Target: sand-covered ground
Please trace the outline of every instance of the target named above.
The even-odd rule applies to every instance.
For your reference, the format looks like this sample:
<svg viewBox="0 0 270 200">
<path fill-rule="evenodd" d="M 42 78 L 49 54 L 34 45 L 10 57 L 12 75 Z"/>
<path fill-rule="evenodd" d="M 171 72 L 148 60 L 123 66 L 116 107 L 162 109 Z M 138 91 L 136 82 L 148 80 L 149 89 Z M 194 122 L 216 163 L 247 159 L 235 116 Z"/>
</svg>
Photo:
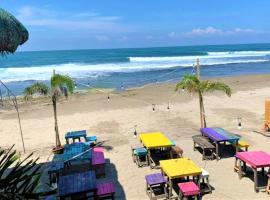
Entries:
<svg viewBox="0 0 270 200">
<path fill-rule="evenodd" d="M 234 158 L 224 158 L 219 161 L 202 161 L 202 155 L 197 151 L 193 151 L 192 135 L 198 134 L 199 124 L 199 110 L 197 96 L 188 94 L 184 92 L 174 93 L 174 84 L 155 84 L 136 89 L 129 90 L 119 93 L 115 92 L 110 94 L 110 101 L 108 102 L 106 93 L 93 92 L 73 95 L 67 100 L 62 100 L 58 105 L 58 119 L 62 142 L 64 143 L 64 133 L 71 130 L 87 129 L 88 133 L 97 135 L 98 139 L 104 141 L 109 150 L 104 153 L 108 160 L 107 171 L 108 178 L 113 178 L 117 187 L 116 199 L 124 199 L 139 200 L 148 199 L 145 193 L 145 175 L 160 170 L 150 170 L 149 167 L 139 168 L 132 162 L 130 151 L 131 146 L 140 142 L 133 137 L 134 126 L 137 125 L 137 132 L 162 131 L 170 138 L 176 141 L 178 146 L 184 148 L 184 156 L 191 158 L 196 164 L 210 172 L 210 183 L 215 189 L 212 194 L 203 196 L 203 199 L 268 199 L 269 195 L 263 192 L 255 193 L 253 189 L 253 180 L 244 177 L 241 181 L 233 170 Z M 270 139 L 253 132 L 261 129 L 264 119 L 264 102 L 270 95 L 270 75 L 258 75 L 219 79 L 230 85 L 233 91 L 232 97 L 230 98 L 221 93 L 206 94 L 204 101 L 208 126 L 218 126 L 239 134 L 251 144 L 250 150 L 262 150 L 270 152 Z M 36 156 L 41 156 L 40 162 L 46 161 L 55 142 L 53 111 L 49 98 L 20 105 L 22 126 L 27 153 L 34 151 Z M 22 151 L 21 141 L 15 110 L 0 110 L 0 146 L 5 148 L 15 143 L 18 150 Z M 242 117 L 242 130 L 237 129 L 237 117 Z M 156 111 L 152 112 L 152 104 L 156 104 Z M 170 101 L 170 110 L 166 108 Z"/>
</svg>

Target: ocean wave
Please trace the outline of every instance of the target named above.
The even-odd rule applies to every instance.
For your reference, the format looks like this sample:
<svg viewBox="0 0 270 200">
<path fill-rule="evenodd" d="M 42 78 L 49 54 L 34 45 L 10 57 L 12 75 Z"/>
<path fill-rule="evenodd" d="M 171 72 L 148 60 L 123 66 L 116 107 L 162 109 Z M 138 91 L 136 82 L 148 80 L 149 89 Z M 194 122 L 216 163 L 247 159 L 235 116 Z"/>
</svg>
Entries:
<svg viewBox="0 0 270 200">
<path fill-rule="evenodd" d="M 176 67 L 180 67 L 184 68 L 194 66 L 194 59 L 184 60 L 176 60 L 172 59 L 172 60 L 145 62 L 116 63 L 106 64 L 94 64 L 74 63 L 70 63 L 58 65 L 37 66 L 29 67 L 22 67 L 18 68 L 14 67 L 8 68 L 0 68 L 0 80 L 7 82 L 17 81 L 36 80 L 49 80 L 52 74 L 54 69 L 59 73 L 71 76 L 73 78 L 85 78 L 96 79 L 104 76 L 108 76 L 112 73 L 119 72 L 131 72 L 146 71 L 163 69 Z M 266 62 L 270 60 L 266 59 L 244 59 L 239 58 L 235 59 L 201 59 L 200 61 L 201 65 L 222 65 L 226 64 L 249 63 L 253 63 Z"/>
<path fill-rule="evenodd" d="M 162 62 L 167 61 L 171 62 L 172 61 L 184 61 L 193 60 L 193 63 L 196 58 L 205 59 L 215 59 L 222 58 L 224 59 L 229 58 L 248 57 L 260 57 L 270 55 L 270 51 L 228 51 L 226 52 L 207 52 L 207 55 L 202 55 L 182 56 L 176 56 L 156 57 L 129 57 L 129 61 L 132 62 L 155 62 L 160 61 Z"/>
</svg>

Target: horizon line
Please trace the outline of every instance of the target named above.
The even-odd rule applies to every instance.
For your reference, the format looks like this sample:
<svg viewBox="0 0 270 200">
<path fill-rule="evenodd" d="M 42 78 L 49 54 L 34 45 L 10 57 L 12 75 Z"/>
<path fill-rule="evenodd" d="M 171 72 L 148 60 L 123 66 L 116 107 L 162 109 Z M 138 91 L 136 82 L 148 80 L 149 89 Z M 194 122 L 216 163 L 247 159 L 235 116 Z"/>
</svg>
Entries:
<svg viewBox="0 0 270 200">
<path fill-rule="evenodd" d="M 225 45 L 223 46 L 236 45 L 260 45 L 264 44 L 267 45 L 269 44 L 270 46 L 270 42 L 266 42 L 264 43 L 229 43 L 223 44 L 225 43 L 217 44 L 208 44 L 190 45 L 182 45 L 170 46 L 172 45 L 164 46 L 157 46 L 135 47 L 128 47 L 110 48 L 92 48 L 74 49 L 59 49 L 51 50 L 47 49 L 41 50 L 29 50 L 23 51 L 25 50 L 19 50 L 14 53 L 32 52 L 41 52 L 58 51 L 74 51 L 91 50 L 112 50 L 129 49 L 146 49 L 163 48 L 181 47 L 193 47 L 210 46 L 218 46 Z"/>
</svg>

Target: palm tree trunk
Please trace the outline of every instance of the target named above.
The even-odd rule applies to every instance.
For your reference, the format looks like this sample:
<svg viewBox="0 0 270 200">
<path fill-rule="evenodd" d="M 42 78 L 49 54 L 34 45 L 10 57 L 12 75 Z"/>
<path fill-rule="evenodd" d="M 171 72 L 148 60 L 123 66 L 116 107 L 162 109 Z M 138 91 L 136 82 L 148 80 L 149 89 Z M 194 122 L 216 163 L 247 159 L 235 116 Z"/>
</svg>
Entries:
<svg viewBox="0 0 270 200">
<path fill-rule="evenodd" d="M 57 113 L 57 99 L 55 94 L 53 94 L 52 99 L 54 114 L 55 125 L 56 143 L 56 147 L 60 147 L 61 145 L 59 134 L 58 128 Z"/>
<path fill-rule="evenodd" d="M 201 124 L 201 128 L 205 128 L 206 126 L 205 111 L 204 106 L 202 93 L 199 91 L 199 95 L 200 109 Z"/>
</svg>

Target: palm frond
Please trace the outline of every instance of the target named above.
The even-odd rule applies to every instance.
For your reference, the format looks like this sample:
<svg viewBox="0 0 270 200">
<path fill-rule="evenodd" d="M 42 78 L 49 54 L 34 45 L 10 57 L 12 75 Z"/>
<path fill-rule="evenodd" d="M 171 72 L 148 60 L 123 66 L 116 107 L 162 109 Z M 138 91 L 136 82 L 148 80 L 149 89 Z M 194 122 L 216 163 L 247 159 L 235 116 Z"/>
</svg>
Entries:
<svg viewBox="0 0 270 200">
<path fill-rule="evenodd" d="M 28 87 L 26 87 L 23 93 L 24 95 L 24 99 L 28 100 L 31 97 L 35 94 L 48 95 L 49 91 L 49 87 L 45 84 L 40 82 L 37 82 L 33 84 Z"/>
<path fill-rule="evenodd" d="M 200 82 L 196 76 L 192 75 L 185 75 L 181 81 L 176 85 L 175 90 L 176 91 L 181 90 L 179 89 L 184 89 L 191 93 L 196 92 L 198 92 L 200 84 Z"/>
<path fill-rule="evenodd" d="M 29 195 L 33 195 L 40 178 L 40 166 L 37 166 L 36 162 L 38 158 L 34 160 L 29 158 L 33 155 L 31 154 L 21 161 L 20 162 L 19 157 L 15 150 L 13 150 L 14 144 L 9 150 L 5 151 L 0 148 L 0 160 L 1 158 L 0 167 L 0 199 L 26 199 L 25 197 Z"/>
<path fill-rule="evenodd" d="M 228 96 L 230 97 L 231 95 L 231 89 L 227 84 L 220 82 L 214 82 L 206 81 L 202 81 L 201 84 L 201 91 L 204 92 L 223 91 L 221 92 L 223 92 Z"/>
<path fill-rule="evenodd" d="M 75 86 L 74 81 L 69 76 L 57 74 L 55 74 L 51 77 L 51 81 L 52 93 L 56 95 L 57 96 L 62 93 L 61 90 L 61 88 L 66 87 L 68 92 L 71 93 L 73 93 Z"/>
</svg>

